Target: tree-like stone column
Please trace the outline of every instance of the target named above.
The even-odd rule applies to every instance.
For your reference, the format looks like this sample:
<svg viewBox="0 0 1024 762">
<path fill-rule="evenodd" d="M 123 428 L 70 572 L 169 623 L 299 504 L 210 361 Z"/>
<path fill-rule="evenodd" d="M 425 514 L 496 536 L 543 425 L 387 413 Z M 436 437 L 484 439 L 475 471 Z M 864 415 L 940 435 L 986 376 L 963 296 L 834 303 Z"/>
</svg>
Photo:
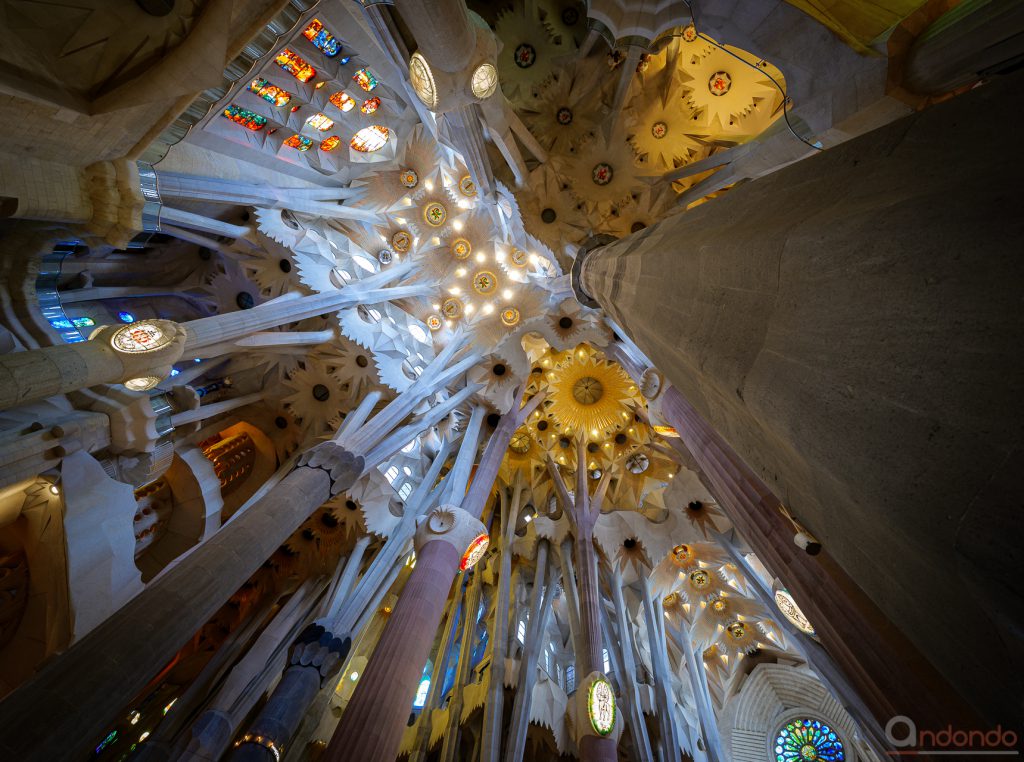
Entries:
<svg viewBox="0 0 1024 762">
<path fill-rule="evenodd" d="M 1018 473 L 1024 370 L 1020 362 L 1023 215 L 1013 214 L 1024 148 L 999 141 L 997 125 L 1013 122 L 1024 78 L 1016 74 L 827 150 L 579 258 L 573 272 L 578 295 L 602 307 L 678 389 L 681 398 L 736 452 L 702 468 L 711 480 L 717 469 L 757 514 L 729 519 L 764 527 L 736 526 L 766 564 L 788 582 L 800 576 L 799 603 L 820 609 L 809 615 L 827 647 L 883 723 L 900 713 L 940 728 L 972 715 L 921 657 L 921 653 L 976 711 L 993 722 L 1017 716 L 1015 670 L 992 672 L 987 664 L 1017 662 L 1008 644 L 1016 639 L 1003 611 L 1021 611 L 1021 594 L 998 581 L 1019 578 L 1015 548 L 998 517 L 1023 498 Z M 802 555 L 767 496 L 774 492 L 828 552 L 787 572 L 786 563 Z M 848 615 L 862 591 L 882 611 Z M 978 579 L 994 580 L 1001 602 L 977 594 Z M 703 432 L 689 449 L 699 462 L 709 439 Z M 694 415 L 672 420 L 685 439 Z M 897 644 L 906 636 L 920 653 Z"/>
</svg>

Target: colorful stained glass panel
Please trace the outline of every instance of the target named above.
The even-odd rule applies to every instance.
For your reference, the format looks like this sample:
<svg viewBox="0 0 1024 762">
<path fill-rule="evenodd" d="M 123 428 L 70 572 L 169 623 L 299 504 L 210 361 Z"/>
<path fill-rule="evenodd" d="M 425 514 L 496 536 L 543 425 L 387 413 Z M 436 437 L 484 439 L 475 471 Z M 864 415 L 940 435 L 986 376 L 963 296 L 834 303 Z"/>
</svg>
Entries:
<svg viewBox="0 0 1024 762">
<path fill-rule="evenodd" d="M 310 138 L 296 134 L 288 138 L 284 141 L 284 145 L 294 148 L 301 152 L 308 151 L 313 142 Z"/>
<path fill-rule="evenodd" d="M 338 41 L 323 25 L 318 19 L 313 19 L 308 26 L 304 29 L 303 34 L 310 41 L 328 57 L 334 57 L 341 51 L 342 47 Z"/>
<path fill-rule="evenodd" d="M 243 126 L 252 131 L 256 131 L 260 130 L 266 125 L 267 121 L 265 117 L 243 108 L 234 105 L 230 105 L 224 109 L 223 116 Z"/>
<path fill-rule="evenodd" d="M 316 70 L 303 59 L 286 47 L 275 58 L 276 63 L 301 82 L 307 82 L 313 78 L 316 74 Z"/>
<path fill-rule="evenodd" d="M 372 98 L 368 99 L 362 104 L 361 109 L 362 113 L 367 115 L 372 114 L 379 108 L 381 101 L 377 96 Z"/>
<path fill-rule="evenodd" d="M 336 107 L 343 112 L 349 112 L 355 105 L 355 100 L 342 90 L 334 93 L 329 97 L 329 101 Z"/>
<path fill-rule="evenodd" d="M 331 128 L 334 124 L 334 120 L 321 113 L 317 113 L 306 120 L 306 124 L 313 128 L 321 131 L 325 131 Z"/>
<path fill-rule="evenodd" d="M 359 130 L 353 137 L 350 142 L 351 148 L 359 152 L 367 153 L 377 151 L 384 147 L 388 141 L 390 133 L 387 127 L 374 125 Z"/>
<path fill-rule="evenodd" d="M 250 91 L 277 107 L 282 107 L 288 104 L 291 98 L 291 94 L 284 90 L 272 84 L 266 79 L 261 77 L 257 77 L 250 83 L 249 88 Z"/>
<path fill-rule="evenodd" d="M 845 762 L 845 748 L 833 728 L 819 720 L 807 718 L 793 720 L 781 728 L 776 736 L 774 749 L 776 762 Z"/>
<path fill-rule="evenodd" d="M 341 138 L 337 136 L 330 136 L 321 142 L 320 147 L 321 150 L 327 152 L 333 151 L 341 142 Z"/>
<path fill-rule="evenodd" d="M 379 84 L 377 79 L 369 69 L 364 68 L 357 71 L 352 78 L 363 90 L 368 92 L 371 91 Z"/>
</svg>

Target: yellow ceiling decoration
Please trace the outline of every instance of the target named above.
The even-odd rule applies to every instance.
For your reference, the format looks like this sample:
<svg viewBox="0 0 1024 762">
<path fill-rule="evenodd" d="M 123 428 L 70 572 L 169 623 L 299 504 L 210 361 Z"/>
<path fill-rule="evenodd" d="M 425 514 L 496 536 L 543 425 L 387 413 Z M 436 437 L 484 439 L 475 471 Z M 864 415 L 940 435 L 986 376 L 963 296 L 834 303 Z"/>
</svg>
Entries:
<svg viewBox="0 0 1024 762">
<path fill-rule="evenodd" d="M 640 402 L 637 389 L 621 367 L 606 360 L 587 345 L 580 345 L 573 351 L 562 354 L 554 367 L 548 374 L 548 406 L 560 429 L 566 435 L 582 432 L 589 439 L 602 439 L 621 427 L 624 421 L 633 420 L 628 405 Z"/>
</svg>

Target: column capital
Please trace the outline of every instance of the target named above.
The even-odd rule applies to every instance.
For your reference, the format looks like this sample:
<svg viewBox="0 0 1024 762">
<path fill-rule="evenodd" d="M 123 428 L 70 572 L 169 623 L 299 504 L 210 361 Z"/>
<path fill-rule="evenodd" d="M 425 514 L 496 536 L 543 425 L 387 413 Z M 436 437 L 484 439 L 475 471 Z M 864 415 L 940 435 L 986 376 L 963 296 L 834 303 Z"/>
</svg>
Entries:
<svg viewBox="0 0 1024 762">
<path fill-rule="evenodd" d="M 460 507 L 452 504 L 446 504 L 434 509 L 420 519 L 414 540 L 415 549 L 418 554 L 422 547 L 431 542 L 441 540 L 451 545 L 462 559 L 462 569 L 469 569 L 480 559 L 487 548 L 489 541 L 486 528 L 481 521 Z"/>
<path fill-rule="evenodd" d="M 353 454 L 340 445 L 334 442 L 322 442 L 308 450 L 299 457 L 296 467 L 316 468 L 325 471 L 329 476 L 331 483 L 330 495 L 334 496 L 348 489 L 361 474 L 364 466 L 364 458 L 360 455 Z"/>
<path fill-rule="evenodd" d="M 577 300 L 584 306 L 598 310 L 602 306 L 589 294 L 584 289 L 582 283 L 582 273 L 585 262 L 593 250 L 618 240 L 615 236 L 607 234 L 597 234 L 586 239 L 580 246 L 572 266 L 570 276 L 572 289 Z"/>
</svg>

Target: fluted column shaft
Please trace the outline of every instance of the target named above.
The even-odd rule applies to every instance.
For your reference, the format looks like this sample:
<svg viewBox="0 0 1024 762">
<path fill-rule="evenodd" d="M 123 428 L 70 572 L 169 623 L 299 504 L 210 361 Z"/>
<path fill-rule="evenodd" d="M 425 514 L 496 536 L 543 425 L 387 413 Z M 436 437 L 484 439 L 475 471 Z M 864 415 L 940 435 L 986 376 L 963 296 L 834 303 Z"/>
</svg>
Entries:
<svg viewBox="0 0 1024 762">
<path fill-rule="evenodd" d="M 416 566 L 391 616 L 369 663 L 364 671 L 324 755 L 324 762 L 393 762 L 424 665 L 429 654 L 459 560 L 459 554 L 451 544 L 443 540 L 436 540 L 425 544 L 417 555 Z"/>
<path fill-rule="evenodd" d="M 1015 717 L 1017 685 L 1008 672 L 991 674 L 987 663 L 1017 663 L 1012 621 L 1024 607 L 1021 595 L 1000 581 L 1020 577 L 1008 519 L 1023 498 L 1019 475 L 1022 368 L 1017 359 L 1022 328 L 1019 285 L 1024 277 L 1018 242 L 1024 237 L 1024 217 L 1002 213 L 1018 186 L 1024 146 L 999 144 L 995 126 L 1015 119 L 1024 78 L 1015 73 L 778 170 L 577 259 L 575 284 L 581 297 L 595 299 L 734 451 L 735 464 L 707 465 L 706 474 L 745 466 L 760 480 L 744 499 L 757 516 L 730 517 L 769 568 L 801 591 L 792 590 L 830 650 L 882 724 L 902 713 L 934 728 L 981 713 L 988 719 Z M 821 541 L 828 554 L 801 560 L 770 491 Z M 978 578 L 993 579 L 994 595 L 976 592 Z M 777 526 L 769 541 L 766 527 L 751 532 L 755 520 Z M 708 438 L 700 437 L 691 451 L 699 460 Z M 676 429 L 687 439 L 688 418 L 681 418 Z M 965 642 L 986 644 L 965 652 Z"/>
</svg>

